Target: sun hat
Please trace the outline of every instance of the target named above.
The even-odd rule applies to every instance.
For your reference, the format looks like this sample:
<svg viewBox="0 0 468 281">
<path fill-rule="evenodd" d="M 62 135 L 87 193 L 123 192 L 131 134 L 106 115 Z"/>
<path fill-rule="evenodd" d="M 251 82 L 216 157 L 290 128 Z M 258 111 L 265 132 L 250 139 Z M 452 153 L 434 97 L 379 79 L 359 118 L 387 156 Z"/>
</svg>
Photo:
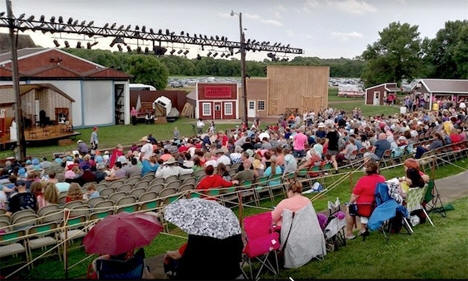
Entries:
<svg viewBox="0 0 468 281">
<path fill-rule="evenodd" d="M 171 157 L 164 163 L 168 165 L 172 164 L 177 163 L 177 162 L 174 157 Z"/>
<path fill-rule="evenodd" d="M 40 163 L 39 159 L 37 158 L 33 158 L 31 162 L 32 162 L 32 165 L 39 165 Z"/>
<path fill-rule="evenodd" d="M 77 142 L 78 144 L 84 142 L 82 140 L 78 140 Z"/>
<path fill-rule="evenodd" d="M 149 137 L 145 136 L 141 138 L 140 141 L 141 142 L 152 142 L 147 138 Z"/>
</svg>

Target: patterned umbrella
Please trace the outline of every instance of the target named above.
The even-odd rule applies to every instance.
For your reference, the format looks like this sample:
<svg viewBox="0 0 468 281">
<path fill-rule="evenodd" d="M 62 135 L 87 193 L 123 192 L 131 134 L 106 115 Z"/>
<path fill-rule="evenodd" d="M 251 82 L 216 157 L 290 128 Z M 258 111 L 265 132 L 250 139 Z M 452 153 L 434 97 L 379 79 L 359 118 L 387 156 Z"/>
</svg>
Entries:
<svg viewBox="0 0 468 281">
<path fill-rule="evenodd" d="M 170 204 L 164 209 L 164 218 L 189 234 L 210 237 L 218 239 L 224 239 L 241 233 L 239 222 L 234 213 L 229 209 L 212 200 L 206 200 L 198 198 L 194 198 L 190 199 L 181 199 Z"/>
</svg>

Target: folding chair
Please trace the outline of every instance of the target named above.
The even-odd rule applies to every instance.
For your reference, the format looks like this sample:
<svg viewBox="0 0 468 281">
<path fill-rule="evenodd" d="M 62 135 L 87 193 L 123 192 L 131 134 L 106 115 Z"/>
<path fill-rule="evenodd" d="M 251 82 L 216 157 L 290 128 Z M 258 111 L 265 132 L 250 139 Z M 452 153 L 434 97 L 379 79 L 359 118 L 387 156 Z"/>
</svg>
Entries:
<svg viewBox="0 0 468 281">
<path fill-rule="evenodd" d="M 132 196 L 128 196 L 128 197 L 121 198 L 117 203 L 116 205 L 120 207 L 116 210 L 116 213 L 124 212 L 131 213 L 135 212 L 138 210 L 139 206 L 140 205 L 136 203 L 136 199 Z"/>
<path fill-rule="evenodd" d="M 25 238 L 24 240 L 25 233 L 24 229 L 23 230 L 15 231 L 6 233 L 0 235 L 0 259 L 6 257 L 12 256 L 16 256 L 23 253 L 25 254 L 25 261 L 29 260 L 28 259 L 28 253 L 27 249 L 25 245 Z M 2 269 L 6 268 L 5 262 L 2 261 Z"/>
<path fill-rule="evenodd" d="M 137 188 L 139 189 L 135 189 L 130 192 L 130 195 L 135 196 L 133 197 L 139 198 L 140 195 L 146 192 L 146 189 L 144 188 Z"/>
<path fill-rule="evenodd" d="M 267 175 L 263 177 L 260 177 L 254 185 L 254 190 L 256 205 L 260 205 L 259 204 L 262 198 L 262 194 L 264 193 L 268 193 L 268 196 L 273 203 L 273 194 L 270 188 Z"/>
<path fill-rule="evenodd" d="M 425 215 L 432 226 L 434 226 L 433 222 L 424 208 L 421 203 L 423 202 L 424 198 L 424 196 L 426 193 L 427 186 L 426 186 L 422 188 L 410 188 L 408 191 L 406 201 L 406 207 L 409 213 L 416 210 L 422 210 L 422 211 Z"/>
<path fill-rule="evenodd" d="M 434 180 L 432 178 L 427 184 L 426 194 L 425 192 L 423 204 L 425 208 L 430 208 L 426 211 L 430 212 L 434 211 L 440 213 L 442 217 L 446 217 L 446 211 L 444 207 L 439 193 Z"/>
<path fill-rule="evenodd" d="M 257 280 L 265 267 L 267 269 L 275 275 L 279 273 L 277 258 L 277 250 L 280 249 L 279 237 L 279 233 L 272 230 L 272 218 L 271 211 L 259 214 L 250 216 L 243 218 L 243 225 L 247 242 L 243 252 L 249 265 L 250 273 L 250 279 Z M 260 261 L 261 265 L 254 277 L 254 272 L 252 266 L 252 260 Z M 276 265 L 272 265 L 270 261 L 270 255 L 274 256 Z"/>
<path fill-rule="evenodd" d="M 28 237 L 27 238 L 27 248 L 29 255 L 29 261 L 33 260 L 32 250 L 39 249 L 39 248 L 44 249 L 49 246 L 56 245 L 58 241 L 57 238 L 57 223 L 46 223 L 48 224 L 37 225 L 32 227 L 27 230 Z M 61 260 L 61 254 L 57 246 L 57 253 L 60 260 Z M 33 262 L 30 266 L 33 267 Z"/>
</svg>

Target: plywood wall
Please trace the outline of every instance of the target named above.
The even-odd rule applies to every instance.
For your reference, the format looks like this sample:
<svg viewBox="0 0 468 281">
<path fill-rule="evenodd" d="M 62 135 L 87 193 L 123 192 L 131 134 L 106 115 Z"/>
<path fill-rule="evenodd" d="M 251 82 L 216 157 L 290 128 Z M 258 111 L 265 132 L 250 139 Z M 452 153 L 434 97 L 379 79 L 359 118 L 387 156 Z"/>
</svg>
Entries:
<svg viewBox="0 0 468 281">
<path fill-rule="evenodd" d="M 287 109 L 297 108 L 300 113 L 311 110 L 317 111 L 328 106 L 328 90 L 329 66 L 288 66 L 272 65 L 267 67 L 267 75 L 269 79 L 268 104 L 268 115 L 279 115 L 284 113 Z"/>
</svg>

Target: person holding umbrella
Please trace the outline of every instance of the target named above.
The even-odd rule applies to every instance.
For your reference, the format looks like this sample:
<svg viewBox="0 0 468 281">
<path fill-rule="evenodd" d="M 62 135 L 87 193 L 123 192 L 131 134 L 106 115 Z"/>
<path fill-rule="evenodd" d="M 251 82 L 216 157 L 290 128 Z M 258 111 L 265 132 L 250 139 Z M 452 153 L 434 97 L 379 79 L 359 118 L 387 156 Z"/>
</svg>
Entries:
<svg viewBox="0 0 468 281">
<path fill-rule="evenodd" d="M 109 216 L 99 222 L 88 232 L 83 241 L 85 247 L 85 251 L 89 254 L 97 254 L 101 256 L 94 260 L 88 268 L 88 279 L 141 279 L 144 273 L 150 274 L 144 271 L 149 269 L 144 266 L 144 251 L 142 247 L 150 244 L 157 235 L 162 231 L 162 227 L 159 222 L 156 215 L 150 212 L 144 213 L 137 213 L 131 214 L 123 212 L 118 214 Z M 135 252 L 138 247 L 140 249 Z"/>
<path fill-rule="evenodd" d="M 243 243 L 241 235 L 241 230 L 238 219 L 231 210 L 214 201 L 197 198 L 190 199 L 180 199 L 168 205 L 164 210 L 164 219 L 177 226 L 189 234 L 187 243 L 177 252 L 171 251 L 166 255 L 164 267 L 166 272 L 171 278 L 178 279 L 186 279 L 199 280 L 216 279 L 221 280 L 234 279 L 240 276 L 242 272 L 240 267 L 240 263 L 242 258 Z"/>
</svg>

